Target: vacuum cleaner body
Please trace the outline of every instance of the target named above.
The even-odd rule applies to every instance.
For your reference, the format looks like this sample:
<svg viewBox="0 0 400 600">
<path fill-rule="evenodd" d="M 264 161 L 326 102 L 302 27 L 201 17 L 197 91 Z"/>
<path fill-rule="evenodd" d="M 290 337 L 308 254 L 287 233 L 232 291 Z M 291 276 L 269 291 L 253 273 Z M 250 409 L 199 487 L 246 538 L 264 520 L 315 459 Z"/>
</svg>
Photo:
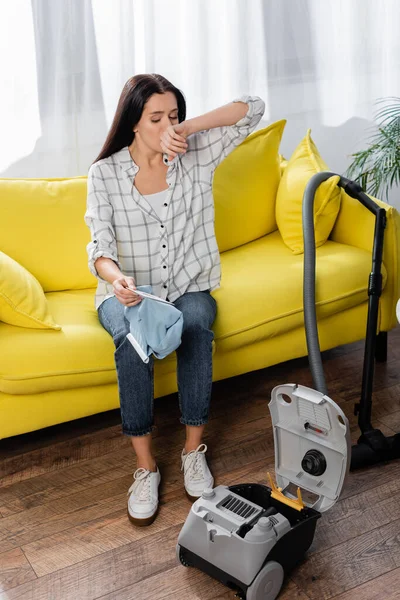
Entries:
<svg viewBox="0 0 400 600">
<path fill-rule="evenodd" d="M 274 432 L 276 485 L 269 474 L 270 486 L 251 484 L 218 487 L 204 491 L 202 496 L 194 503 L 178 538 L 177 555 L 182 564 L 199 568 L 237 591 L 240 596 L 249 600 L 274 600 L 280 591 L 284 575 L 303 557 L 313 541 L 317 519 L 337 501 L 349 470 L 400 457 L 400 433 L 388 438 L 371 425 L 372 389 L 379 300 L 382 289 L 381 268 L 386 217 L 385 210 L 372 201 L 358 184 L 338 175 L 338 185 L 375 215 L 375 228 L 371 271 L 368 289 L 369 300 L 361 400 L 355 408 L 362 434 L 356 445 L 351 448 L 348 421 L 341 409 L 328 397 L 322 365 L 317 326 L 315 288 L 316 257 L 314 223 L 314 197 L 319 184 L 338 174 L 330 172 L 321 172 L 314 175 L 307 184 L 303 200 L 304 280 L 303 296 L 307 348 L 315 389 L 289 384 L 275 387 L 269 404 Z"/>
<path fill-rule="evenodd" d="M 291 384 L 274 387 L 269 405 L 274 435 L 276 485 L 270 476 L 270 485 L 242 484 L 205 490 L 202 496 L 193 505 L 178 538 L 177 555 L 183 565 L 196 567 L 217 579 L 249 600 L 274 600 L 279 593 L 284 577 L 304 555 L 312 543 L 317 521 L 323 512 L 333 506 L 338 499 L 349 468 L 351 451 L 348 421 L 342 410 L 327 396 L 312 389 Z"/>
</svg>

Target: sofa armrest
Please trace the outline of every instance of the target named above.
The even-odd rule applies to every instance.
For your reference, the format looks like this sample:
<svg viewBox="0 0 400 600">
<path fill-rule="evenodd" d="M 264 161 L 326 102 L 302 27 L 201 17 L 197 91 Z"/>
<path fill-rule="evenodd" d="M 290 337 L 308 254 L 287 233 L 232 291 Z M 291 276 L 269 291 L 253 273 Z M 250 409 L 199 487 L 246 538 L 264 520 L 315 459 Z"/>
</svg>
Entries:
<svg viewBox="0 0 400 600">
<path fill-rule="evenodd" d="M 383 263 L 387 272 L 387 281 L 380 300 L 380 306 L 378 326 L 380 331 L 388 331 L 397 325 L 396 312 L 396 303 L 400 296 L 400 216 L 395 208 L 375 198 L 370 198 L 386 211 L 387 221 L 384 236 Z M 375 216 L 358 201 L 347 194 L 341 189 L 341 207 L 334 227 L 330 236 L 330 240 L 360 248 L 372 253 L 375 223 Z"/>
</svg>

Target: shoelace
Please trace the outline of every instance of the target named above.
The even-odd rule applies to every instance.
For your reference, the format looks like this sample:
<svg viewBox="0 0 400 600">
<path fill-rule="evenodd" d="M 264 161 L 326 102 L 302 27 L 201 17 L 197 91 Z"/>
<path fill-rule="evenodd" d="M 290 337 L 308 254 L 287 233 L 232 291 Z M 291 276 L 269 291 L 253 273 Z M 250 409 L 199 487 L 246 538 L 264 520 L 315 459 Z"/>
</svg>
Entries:
<svg viewBox="0 0 400 600">
<path fill-rule="evenodd" d="M 138 500 L 147 502 L 151 500 L 150 477 L 150 471 L 144 468 L 140 468 L 135 471 L 134 476 L 134 482 L 130 487 L 128 491 L 128 495 L 132 492 L 134 492 Z"/>
<path fill-rule="evenodd" d="M 196 449 L 190 452 L 183 456 L 182 466 L 181 470 L 185 470 L 186 475 L 186 468 L 188 473 L 191 480 L 200 480 L 204 479 L 203 460 L 204 455 L 207 450 L 206 444 L 200 444 Z"/>
</svg>

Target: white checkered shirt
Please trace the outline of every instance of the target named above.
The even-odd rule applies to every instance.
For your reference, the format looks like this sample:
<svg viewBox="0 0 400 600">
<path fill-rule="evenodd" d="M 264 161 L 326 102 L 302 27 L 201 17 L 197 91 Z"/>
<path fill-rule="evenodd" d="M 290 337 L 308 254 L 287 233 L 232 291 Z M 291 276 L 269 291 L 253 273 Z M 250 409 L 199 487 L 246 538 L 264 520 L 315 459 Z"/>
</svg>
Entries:
<svg viewBox="0 0 400 600">
<path fill-rule="evenodd" d="M 113 259 L 125 276 L 134 276 L 137 285 L 151 285 L 154 294 L 173 301 L 188 291 L 214 290 L 219 287 L 221 278 L 220 258 L 214 228 L 214 204 L 212 194 L 212 182 L 214 171 L 220 162 L 255 129 L 265 111 L 265 103 L 258 97 L 244 96 L 233 101 L 248 103 L 248 113 L 236 124 L 195 133 L 187 137 L 188 148 L 185 154 L 179 154 L 170 162 L 165 153 L 163 159 L 168 168 L 166 179 L 168 191 L 161 214 L 157 215 L 149 203 L 138 191 L 134 185 L 134 180 L 139 168 L 132 159 L 127 147 L 91 166 L 88 175 L 88 191 L 85 221 L 91 231 L 91 241 L 88 245 L 89 269 L 99 279 L 94 301 L 96 308 L 106 299 L 113 296 L 113 286 L 99 276 L 94 265 L 96 259 L 103 256 Z"/>
</svg>

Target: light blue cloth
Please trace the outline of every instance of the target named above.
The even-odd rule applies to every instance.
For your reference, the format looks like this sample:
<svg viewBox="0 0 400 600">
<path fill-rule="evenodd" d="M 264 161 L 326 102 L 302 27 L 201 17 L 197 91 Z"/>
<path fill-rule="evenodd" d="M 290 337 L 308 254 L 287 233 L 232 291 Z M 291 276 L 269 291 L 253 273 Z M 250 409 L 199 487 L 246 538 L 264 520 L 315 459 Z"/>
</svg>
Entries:
<svg viewBox="0 0 400 600">
<path fill-rule="evenodd" d="M 161 359 L 167 356 L 172 352 L 180 345 L 183 325 L 183 314 L 172 304 L 167 304 L 152 300 L 144 297 L 141 302 L 135 306 L 129 307 L 125 307 L 125 316 L 130 324 L 130 332 L 127 337 L 139 355 L 145 363 L 149 363 L 149 356 L 153 353 L 156 358 Z M 138 286 L 137 289 L 152 294 L 152 287 L 147 285 L 142 286 Z"/>
</svg>

